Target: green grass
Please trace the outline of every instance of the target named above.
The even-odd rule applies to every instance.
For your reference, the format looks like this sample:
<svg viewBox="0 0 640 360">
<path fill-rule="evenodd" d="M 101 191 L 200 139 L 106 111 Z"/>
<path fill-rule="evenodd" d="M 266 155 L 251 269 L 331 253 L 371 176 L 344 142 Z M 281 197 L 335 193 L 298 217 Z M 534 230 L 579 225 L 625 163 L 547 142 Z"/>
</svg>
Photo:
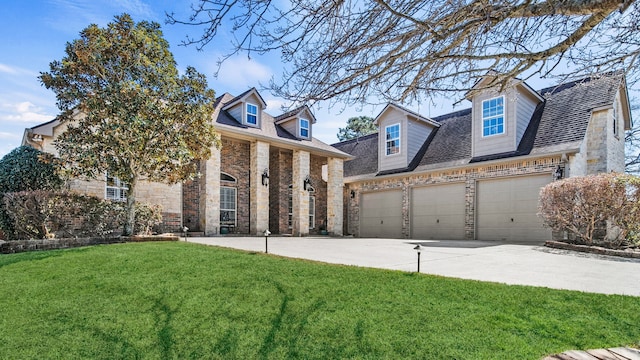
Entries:
<svg viewBox="0 0 640 360">
<path fill-rule="evenodd" d="M 640 298 L 592 294 L 461 280 L 391 271 L 329 265 L 183 243 L 136 243 L 0 256 L 0 359 L 52 358 L 131 359 L 207 358 L 218 359 L 388 359 L 411 358 L 436 359 L 535 359 L 565 350 L 610 347 L 636 343 L 640 337 Z"/>
</svg>

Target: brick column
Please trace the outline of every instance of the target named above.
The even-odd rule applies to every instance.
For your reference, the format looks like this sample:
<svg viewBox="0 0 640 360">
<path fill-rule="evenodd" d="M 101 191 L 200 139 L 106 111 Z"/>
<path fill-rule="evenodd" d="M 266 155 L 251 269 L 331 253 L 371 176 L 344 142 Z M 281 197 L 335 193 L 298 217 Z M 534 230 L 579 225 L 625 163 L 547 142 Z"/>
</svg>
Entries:
<svg viewBox="0 0 640 360">
<path fill-rule="evenodd" d="M 265 169 L 269 169 L 269 144 L 264 142 L 257 141 L 252 143 L 251 142 L 250 153 L 250 234 L 257 235 L 262 235 L 264 231 L 269 228 L 269 187 L 262 184 L 262 175 Z"/>
<path fill-rule="evenodd" d="M 220 149 L 213 147 L 211 157 L 201 165 L 200 194 L 200 228 L 206 236 L 218 235 L 220 224 L 220 180 L 221 162 Z"/>
<path fill-rule="evenodd" d="M 303 184 L 304 180 L 310 173 L 310 153 L 305 151 L 293 150 L 292 179 L 292 211 L 293 213 L 292 228 L 294 236 L 304 236 L 309 234 L 309 193 L 303 189 Z"/>
<path fill-rule="evenodd" d="M 343 179 L 343 160 L 338 158 L 328 158 L 328 165 L 327 198 L 327 230 L 331 235 L 338 236 L 343 236 L 343 206 L 344 196 L 343 188 L 344 184 Z"/>
</svg>

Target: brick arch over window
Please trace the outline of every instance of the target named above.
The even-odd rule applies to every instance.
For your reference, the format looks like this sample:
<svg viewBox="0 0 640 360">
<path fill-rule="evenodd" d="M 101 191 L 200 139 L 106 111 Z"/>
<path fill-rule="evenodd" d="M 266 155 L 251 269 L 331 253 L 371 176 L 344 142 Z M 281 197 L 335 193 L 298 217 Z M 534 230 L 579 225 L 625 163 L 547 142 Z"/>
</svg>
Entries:
<svg viewBox="0 0 640 360">
<path fill-rule="evenodd" d="M 223 172 L 221 172 L 220 175 L 220 180 L 222 181 L 226 181 L 230 182 L 237 183 L 237 179 L 236 178 L 232 176 L 227 173 Z"/>
</svg>

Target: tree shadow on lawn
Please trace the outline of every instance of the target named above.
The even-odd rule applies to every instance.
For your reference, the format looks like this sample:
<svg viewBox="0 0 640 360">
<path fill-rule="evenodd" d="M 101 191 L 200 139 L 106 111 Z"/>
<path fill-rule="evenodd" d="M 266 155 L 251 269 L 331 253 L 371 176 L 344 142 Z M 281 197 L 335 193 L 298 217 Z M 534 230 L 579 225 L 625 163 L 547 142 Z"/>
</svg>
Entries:
<svg viewBox="0 0 640 360">
<path fill-rule="evenodd" d="M 63 255 L 63 252 L 58 250 L 50 250 L 48 251 L 40 251 L 28 252 L 12 254 L 0 254 L 0 268 L 17 263 L 25 261 L 33 261 L 42 260 L 53 257 L 58 257 Z"/>
<path fill-rule="evenodd" d="M 282 300 L 278 314 L 271 320 L 271 327 L 265 337 L 262 345 L 258 353 L 260 359 L 268 359 L 270 353 L 277 348 L 279 344 L 276 341 L 277 334 L 281 331 L 283 321 L 287 315 L 287 311 L 289 306 L 290 297 L 279 283 L 275 282 L 273 283 L 279 293 L 282 295 Z M 297 325 L 295 325 L 287 344 L 289 358 L 298 358 L 298 341 L 300 337 L 304 332 L 303 330 L 309 322 L 310 316 L 322 308 L 325 304 L 325 300 L 317 299 L 304 313 L 303 317 L 297 320 Z"/>
</svg>

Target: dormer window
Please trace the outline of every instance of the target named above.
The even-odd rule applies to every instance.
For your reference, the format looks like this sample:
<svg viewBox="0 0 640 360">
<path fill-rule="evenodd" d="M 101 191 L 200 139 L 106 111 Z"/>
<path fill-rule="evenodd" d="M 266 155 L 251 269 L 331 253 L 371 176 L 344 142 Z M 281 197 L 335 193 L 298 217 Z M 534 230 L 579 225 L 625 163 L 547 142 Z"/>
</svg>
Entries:
<svg viewBox="0 0 640 360">
<path fill-rule="evenodd" d="M 400 124 L 396 124 L 385 127 L 386 151 L 386 155 L 392 155 L 400 153 Z"/>
<path fill-rule="evenodd" d="M 309 133 L 310 127 L 309 129 L 310 124 L 309 120 L 301 118 L 299 122 L 299 136 L 302 138 L 309 138 Z"/>
<path fill-rule="evenodd" d="M 482 102 L 482 133 L 484 137 L 502 134 L 505 132 L 504 123 L 504 95 L 493 99 L 486 100 Z"/>
<path fill-rule="evenodd" d="M 250 125 L 257 125 L 258 113 L 258 106 L 250 103 L 246 103 L 246 123 Z"/>
</svg>

